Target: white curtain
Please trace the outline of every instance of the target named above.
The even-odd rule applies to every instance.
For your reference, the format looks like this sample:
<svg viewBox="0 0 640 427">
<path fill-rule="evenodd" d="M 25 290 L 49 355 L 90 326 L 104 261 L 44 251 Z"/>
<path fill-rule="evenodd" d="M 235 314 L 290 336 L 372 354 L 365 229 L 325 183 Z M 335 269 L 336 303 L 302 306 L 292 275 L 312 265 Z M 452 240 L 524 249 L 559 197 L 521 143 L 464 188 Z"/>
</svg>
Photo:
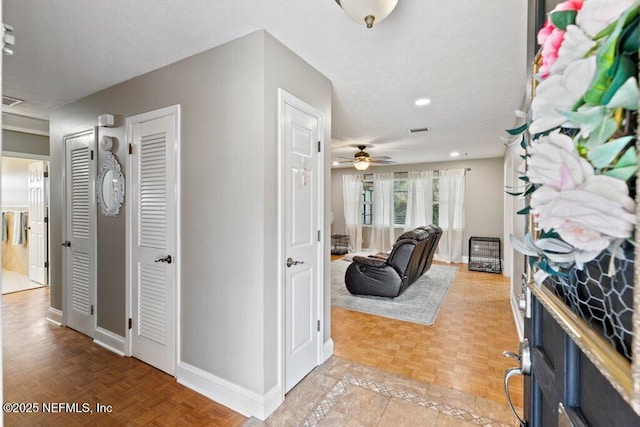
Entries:
<svg viewBox="0 0 640 427">
<path fill-rule="evenodd" d="M 345 223 L 346 233 L 349 237 L 349 252 L 362 252 L 362 220 L 363 201 L 362 197 L 363 191 L 362 175 L 343 175 L 343 199 Z"/>
<path fill-rule="evenodd" d="M 393 246 L 395 238 L 394 225 L 394 173 L 381 173 L 379 174 L 373 174 L 373 190 L 372 213 L 372 228 L 369 249 L 371 251 L 385 252 L 391 250 Z"/>
<path fill-rule="evenodd" d="M 420 226 L 427 226 L 433 224 L 433 171 L 412 171 L 408 172 L 407 191 L 407 204 L 404 230 L 407 231 Z"/>
<path fill-rule="evenodd" d="M 463 236 L 465 224 L 465 210 L 464 206 L 465 192 L 465 169 L 458 169 L 456 170 L 446 170 L 440 171 L 438 176 L 439 184 L 439 225 L 443 231 L 438 248 L 438 252 L 439 258 L 446 262 L 453 262 L 458 263 L 462 262 Z"/>
</svg>

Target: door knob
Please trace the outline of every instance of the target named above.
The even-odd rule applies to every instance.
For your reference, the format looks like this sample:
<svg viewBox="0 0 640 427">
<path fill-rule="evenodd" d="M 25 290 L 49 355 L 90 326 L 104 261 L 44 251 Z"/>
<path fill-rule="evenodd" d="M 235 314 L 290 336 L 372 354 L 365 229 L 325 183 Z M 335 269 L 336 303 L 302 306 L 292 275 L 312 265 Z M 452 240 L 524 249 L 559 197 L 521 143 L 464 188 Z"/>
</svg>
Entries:
<svg viewBox="0 0 640 427">
<path fill-rule="evenodd" d="M 294 261 L 290 256 L 286 261 L 286 263 L 287 267 L 291 267 L 291 266 L 300 264 L 304 264 L 304 261 Z"/>
<path fill-rule="evenodd" d="M 163 262 L 169 264 L 173 263 L 172 262 L 172 258 L 171 255 L 166 255 L 168 256 L 158 258 L 153 262 Z"/>
<path fill-rule="evenodd" d="M 67 241 L 62 242 L 62 244 L 61 245 L 65 247 L 71 247 L 71 242 L 67 240 Z"/>
</svg>

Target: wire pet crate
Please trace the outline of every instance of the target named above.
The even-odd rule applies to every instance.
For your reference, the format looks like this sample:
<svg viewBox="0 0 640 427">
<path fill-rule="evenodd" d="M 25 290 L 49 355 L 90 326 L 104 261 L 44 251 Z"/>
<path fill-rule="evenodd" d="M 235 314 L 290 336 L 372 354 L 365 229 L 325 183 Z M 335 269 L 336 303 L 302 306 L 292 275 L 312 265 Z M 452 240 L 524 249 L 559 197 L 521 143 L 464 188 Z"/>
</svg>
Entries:
<svg viewBox="0 0 640 427">
<path fill-rule="evenodd" d="M 487 237 L 470 237 L 469 242 L 469 255 L 468 270 L 473 271 L 478 271 L 494 273 L 502 273 L 501 258 L 501 242 L 499 238 Z"/>
</svg>

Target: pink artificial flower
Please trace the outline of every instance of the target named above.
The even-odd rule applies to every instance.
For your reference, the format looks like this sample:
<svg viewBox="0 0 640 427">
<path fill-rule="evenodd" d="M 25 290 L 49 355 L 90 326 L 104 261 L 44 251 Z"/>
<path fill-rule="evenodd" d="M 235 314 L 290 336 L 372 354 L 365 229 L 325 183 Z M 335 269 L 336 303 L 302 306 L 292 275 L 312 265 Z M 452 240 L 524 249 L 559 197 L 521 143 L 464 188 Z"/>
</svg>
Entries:
<svg viewBox="0 0 640 427">
<path fill-rule="evenodd" d="M 548 16 L 543 27 L 538 33 L 537 40 L 541 47 L 541 54 L 542 60 L 539 71 L 541 79 L 545 79 L 549 76 L 551 67 L 558 58 L 558 52 L 564 39 L 565 31 L 559 29 L 554 26 L 550 18 Z M 581 9 L 583 4 L 583 0 L 567 0 L 556 7 L 552 12 L 561 11 L 573 10 L 577 11 Z"/>
</svg>

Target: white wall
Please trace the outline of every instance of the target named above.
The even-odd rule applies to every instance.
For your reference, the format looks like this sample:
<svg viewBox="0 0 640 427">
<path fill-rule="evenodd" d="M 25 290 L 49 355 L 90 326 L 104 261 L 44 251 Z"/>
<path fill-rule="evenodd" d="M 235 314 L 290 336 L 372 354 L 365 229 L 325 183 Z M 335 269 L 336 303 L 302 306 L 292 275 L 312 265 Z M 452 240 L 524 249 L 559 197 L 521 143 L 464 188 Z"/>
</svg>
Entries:
<svg viewBox="0 0 640 427">
<path fill-rule="evenodd" d="M 1 194 L 3 207 L 27 207 L 29 203 L 28 198 L 29 191 L 28 188 L 28 165 L 35 160 L 7 157 L 2 157 L 2 177 Z"/>
<path fill-rule="evenodd" d="M 466 174 L 465 203 L 465 215 L 466 223 L 463 241 L 463 256 L 468 256 L 468 241 L 471 236 L 494 237 L 502 238 L 504 233 L 503 226 L 503 196 L 504 192 L 503 181 L 503 158 L 491 158 L 490 159 L 470 160 L 416 164 L 370 167 L 365 174 L 369 174 L 381 172 L 398 172 L 471 168 Z M 345 234 L 345 229 L 342 185 L 342 176 L 346 174 L 353 174 L 362 173 L 351 168 L 334 168 L 331 173 L 332 181 L 331 208 L 335 217 L 332 229 L 334 234 Z M 397 229 L 396 234 L 400 233 L 401 229 Z M 368 235 L 366 231 L 362 233 Z"/>
<path fill-rule="evenodd" d="M 108 113 L 117 115 L 114 128 L 100 128 L 100 134 L 117 138 L 116 156 L 122 164 L 126 163 L 123 118 L 174 104 L 181 104 L 182 149 L 181 156 L 182 231 L 180 349 L 181 363 L 194 367 L 205 382 L 220 384 L 250 400 L 259 401 L 278 384 L 277 259 L 277 88 L 281 87 L 324 112 L 330 124 L 331 85 L 329 81 L 265 32 L 258 31 L 239 39 L 112 87 L 58 109 L 51 118 L 52 162 L 52 306 L 61 309 L 61 253 L 62 199 L 63 136 L 95 125 L 98 115 Z M 98 326 L 120 335 L 125 334 L 125 218 L 123 209 L 117 218 L 98 216 Z M 328 126 L 324 131 L 330 141 L 330 130 Z"/>
</svg>

